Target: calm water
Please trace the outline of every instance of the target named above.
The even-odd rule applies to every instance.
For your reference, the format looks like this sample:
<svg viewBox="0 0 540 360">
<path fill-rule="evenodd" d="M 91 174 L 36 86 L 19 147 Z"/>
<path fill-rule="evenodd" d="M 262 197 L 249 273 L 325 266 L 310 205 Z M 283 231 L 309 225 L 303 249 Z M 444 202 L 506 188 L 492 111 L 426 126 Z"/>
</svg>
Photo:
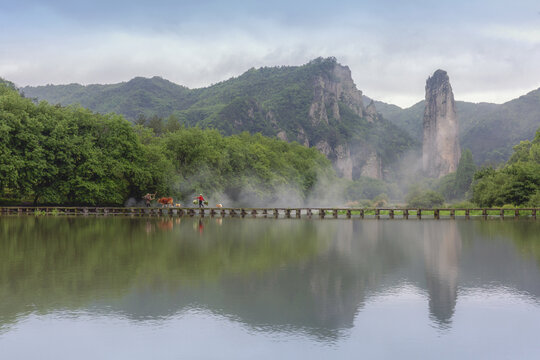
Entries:
<svg viewBox="0 0 540 360">
<path fill-rule="evenodd" d="M 528 220 L 324 220 L 292 219 L 184 218 L 180 219 L 25 217 L 0 217 L 0 359 L 300 359 L 349 359 L 354 358 L 391 359 L 540 359 L 540 221 Z"/>
</svg>

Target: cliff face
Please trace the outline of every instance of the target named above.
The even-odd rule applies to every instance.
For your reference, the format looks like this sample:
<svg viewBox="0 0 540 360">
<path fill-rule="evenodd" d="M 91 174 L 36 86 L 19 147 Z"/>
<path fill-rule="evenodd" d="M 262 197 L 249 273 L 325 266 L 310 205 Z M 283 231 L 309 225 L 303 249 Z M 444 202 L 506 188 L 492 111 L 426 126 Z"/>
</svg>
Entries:
<svg viewBox="0 0 540 360">
<path fill-rule="evenodd" d="M 460 156 L 460 150 L 458 138 L 458 122 L 455 109 L 454 97 L 447 73 L 442 70 L 438 70 L 426 81 L 426 98 L 424 115 L 423 120 L 423 170 L 427 176 L 439 178 L 449 173 L 456 171 Z"/>
<path fill-rule="evenodd" d="M 340 105 L 360 118 L 366 115 L 361 93 L 353 82 L 350 69 L 335 62 L 331 68 L 315 77 L 313 84 L 313 100 L 309 109 L 310 126 L 316 128 L 322 125 L 331 126 L 346 121 L 341 114 Z M 380 166 L 380 162 L 369 162 L 364 155 L 365 151 L 359 152 L 351 149 L 351 143 L 345 142 L 332 144 L 329 132 L 326 137 L 315 142 L 317 149 L 331 159 L 338 174 L 347 179 L 353 179 L 353 174 L 360 173 L 364 176 L 381 178 L 382 169 L 373 167 Z M 309 143 L 309 139 L 305 139 L 306 132 L 315 133 L 316 129 L 306 131 L 300 126 L 298 139 L 299 143 Z M 369 169 L 362 169 L 369 165 Z M 373 107 L 371 111 L 377 112 Z"/>
</svg>

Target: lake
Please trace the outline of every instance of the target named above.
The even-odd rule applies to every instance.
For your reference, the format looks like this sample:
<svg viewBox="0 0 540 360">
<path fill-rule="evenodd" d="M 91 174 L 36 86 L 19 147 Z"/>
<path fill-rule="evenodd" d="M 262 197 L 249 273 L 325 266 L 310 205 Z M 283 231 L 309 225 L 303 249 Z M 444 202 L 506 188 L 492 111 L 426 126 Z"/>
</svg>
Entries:
<svg viewBox="0 0 540 360">
<path fill-rule="evenodd" d="M 0 359 L 344 359 L 358 358 L 375 359 L 540 359 L 540 222 L 530 219 L 446 220 L 300 219 L 193 217 L 172 218 L 0 216 Z"/>
</svg>

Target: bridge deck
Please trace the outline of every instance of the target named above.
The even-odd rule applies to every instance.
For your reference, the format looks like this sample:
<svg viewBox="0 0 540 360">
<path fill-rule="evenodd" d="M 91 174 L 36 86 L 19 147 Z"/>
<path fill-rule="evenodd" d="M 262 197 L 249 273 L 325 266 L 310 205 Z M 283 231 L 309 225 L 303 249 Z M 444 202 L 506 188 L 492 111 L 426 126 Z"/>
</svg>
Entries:
<svg viewBox="0 0 540 360">
<path fill-rule="evenodd" d="M 501 218 L 510 217 L 516 218 L 523 217 L 531 217 L 536 219 L 537 208 L 485 208 L 461 209 L 439 208 L 435 209 L 391 208 L 339 208 L 317 207 L 285 208 L 211 208 L 149 207 L 74 207 L 52 206 L 5 206 L 0 208 L 0 215 L 81 215 L 85 216 L 92 215 L 158 216 L 234 216 L 243 217 L 250 216 L 298 218 L 305 217 L 336 218 L 340 217 L 351 218 L 396 218 L 407 219 L 414 218 L 418 219 L 425 218 L 441 219 L 447 217 L 451 218 L 462 217 L 468 218 L 473 217 L 491 217 L 496 216 Z"/>
</svg>

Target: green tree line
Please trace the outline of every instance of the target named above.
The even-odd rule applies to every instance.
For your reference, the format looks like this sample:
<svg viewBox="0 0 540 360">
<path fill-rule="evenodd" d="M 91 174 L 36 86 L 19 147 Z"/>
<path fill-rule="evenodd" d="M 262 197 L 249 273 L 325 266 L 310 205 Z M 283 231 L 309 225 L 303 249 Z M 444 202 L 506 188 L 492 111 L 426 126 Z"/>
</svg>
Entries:
<svg viewBox="0 0 540 360">
<path fill-rule="evenodd" d="M 134 126 L 120 115 L 101 115 L 77 106 L 53 106 L 45 102 L 37 104 L 21 96 L 12 86 L 0 82 L 0 198 L 23 199 L 38 204 L 123 205 L 128 198 L 140 198 L 145 192 L 157 192 L 159 196 L 171 196 L 185 200 L 195 193 L 224 194 L 233 199 L 246 194 L 262 201 L 270 200 L 284 187 L 291 189 L 300 197 L 307 197 L 320 176 L 335 177 L 329 161 L 315 149 L 310 149 L 297 144 L 245 133 L 227 137 L 212 129 L 176 127 L 163 129 L 158 137 L 153 129 L 139 125 Z"/>
<path fill-rule="evenodd" d="M 489 167 L 482 168 L 475 174 L 472 188 L 473 194 L 472 198 L 473 202 L 483 207 L 502 206 L 507 204 L 515 206 L 525 206 L 540 207 L 540 127 L 536 132 L 535 138 L 531 141 L 521 141 L 518 145 L 514 146 L 514 151 L 511 157 L 508 161 L 502 168 L 496 169 Z"/>
</svg>

